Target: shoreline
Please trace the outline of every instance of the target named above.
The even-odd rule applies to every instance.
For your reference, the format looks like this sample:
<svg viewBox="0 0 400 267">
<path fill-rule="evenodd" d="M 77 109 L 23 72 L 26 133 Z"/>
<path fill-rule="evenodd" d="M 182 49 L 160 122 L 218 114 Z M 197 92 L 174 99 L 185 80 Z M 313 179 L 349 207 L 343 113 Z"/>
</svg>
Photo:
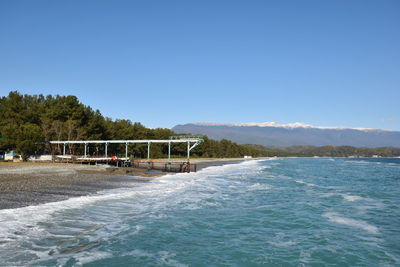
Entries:
<svg viewBox="0 0 400 267">
<path fill-rule="evenodd" d="M 141 184 L 149 182 L 157 177 L 163 176 L 171 173 L 158 171 L 134 168 L 119 168 L 101 165 L 88 165 L 61 163 L 48 163 L 25 162 L 21 163 L 0 163 L 0 210 L 5 209 L 11 209 L 65 200 L 70 198 L 91 195 L 103 190 L 139 186 Z M 227 164 L 238 163 L 247 160 L 253 160 L 255 159 L 225 158 L 221 159 L 194 159 L 190 162 L 197 164 L 197 171 L 212 166 L 219 166 Z"/>
</svg>

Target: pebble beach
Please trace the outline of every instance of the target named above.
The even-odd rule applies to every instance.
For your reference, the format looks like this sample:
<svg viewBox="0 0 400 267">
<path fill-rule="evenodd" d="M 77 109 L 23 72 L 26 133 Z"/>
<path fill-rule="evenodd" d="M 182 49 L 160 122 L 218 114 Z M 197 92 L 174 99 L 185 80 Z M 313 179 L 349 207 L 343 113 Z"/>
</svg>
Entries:
<svg viewBox="0 0 400 267">
<path fill-rule="evenodd" d="M 0 209 L 16 208 L 50 202 L 64 200 L 71 197 L 82 196 L 95 193 L 101 190 L 129 186 L 139 183 L 146 182 L 152 177 L 162 175 L 162 173 L 142 169 L 124 168 L 117 168 L 100 165 L 94 166 L 86 165 L 55 163 L 0 163 Z"/>
<path fill-rule="evenodd" d="M 24 162 L 15 163 L 4 162 L 0 164 L 0 209 L 9 209 L 65 200 L 74 197 L 84 196 L 97 193 L 102 190 L 125 187 L 134 187 L 144 183 L 148 182 L 155 177 L 167 174 L 160 171 L 132 168 L 120 168 L 104 165 L 84 165 L 80 164 Z M 233 159 L 194 159 L 190 162 L 198 164 L 198 170 L 207 167 L 242 161 L 244 159 Z"/>
</svg>

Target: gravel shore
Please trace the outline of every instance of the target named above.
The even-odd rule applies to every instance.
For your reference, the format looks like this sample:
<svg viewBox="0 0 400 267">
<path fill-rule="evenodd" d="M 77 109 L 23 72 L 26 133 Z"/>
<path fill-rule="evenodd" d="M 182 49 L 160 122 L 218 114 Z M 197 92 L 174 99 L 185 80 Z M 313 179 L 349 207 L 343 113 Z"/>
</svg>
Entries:
<svg viewBox="0 0 400 267">
<path fill-rule="evenodd" d="M 118 168 L 101 165 L 88 165 L 57 163 L 3 163 L 0 163 L 0 209 L 7 209 L 58 201 L 65 200 L 69 198 L 83 196 L 95 193 L 102 190 L 125 187 L 132 187 L 148 182 L 156 176 L 160 176 L 166 174 L 159 171 L 149 171 L 145 169 L 129 168 Z M 191 163 L 197 163 L 197 170 L 211 166 L 216 166 L 243 161 L 243 159 L 192 159 Z"/>
<path fill-rule="evenodd" d="M 30 205 L 34 205 L 49 202 L 65 200 L 71 197 L 82 196 L 95 193 L 101 190 L 116 188 L 127 186 L 134 186 L 144 182 L 148 182 L 152 177 L 162 175 L 162 173 L 140 169 L 107 167 L 100 165 L 95 166 L 71 164 L 43 163 L 0 163 L 0 209 L 16 208 Z"/>
</svg>

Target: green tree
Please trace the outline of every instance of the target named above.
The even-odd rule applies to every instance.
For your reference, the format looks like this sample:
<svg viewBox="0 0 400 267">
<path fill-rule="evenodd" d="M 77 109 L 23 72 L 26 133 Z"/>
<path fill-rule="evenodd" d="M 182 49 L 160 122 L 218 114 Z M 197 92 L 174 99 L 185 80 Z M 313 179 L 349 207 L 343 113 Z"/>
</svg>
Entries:
<svg viewBox="0 0 400 267">
<path fill-rule="evenodd" d="M 23 160 L 25 160 L 43 148 L 42 143 L 44 139 L 41 130 L 39 126 L 34 124 L 28 123 L 20 125 L 10 125 L 3 127 L 2 133 L 5 139 L 2 144 L 4 146 L 9 149 L 14 149 L 22 156 Z"/>
</svg>

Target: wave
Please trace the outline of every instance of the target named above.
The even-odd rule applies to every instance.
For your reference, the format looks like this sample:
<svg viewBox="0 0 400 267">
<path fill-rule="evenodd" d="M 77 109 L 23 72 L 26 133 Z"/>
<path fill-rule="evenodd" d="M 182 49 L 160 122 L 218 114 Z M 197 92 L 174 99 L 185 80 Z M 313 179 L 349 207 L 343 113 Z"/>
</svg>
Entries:
<svg viewBox="0 0 400 267">
<path fill-rule="evenodd" d="M 176 256 L 175 253 L 167 252 L 169 251 L 159 251 L 155 253 L 150 253 L 142 250 L 136 249 L 134 249 L 134 250 L 128 253 L 124 253 L 120 256 L 131 256 L 144 258 L 148 258 L 157 263 L 159 263 L 155 265 L 167 266 L 184 267 L 190 266 L 189 265 L 181 263 L 173 258 Z"/>
<path fill-rule="evenodd" d="M 336 192 L 321 193 L 320 195 L 325 198 L 332 197 L 341 197 L 346 201 L 351 202 L 362 201 L 366 200 L 371 201 L 371 199 L 355 195 L 352 195 L 344 193 L 340 193 L 340 190 L 338 193 L 335 189 Z"/>
<path fill-rule="evenodd" d="M 187 173 L 169 174 L 150 181 L 151 182 L 130 188 L 120 188 L 101 191 L 93 195 L 74 197 L 64 201 L 47 203 L 43 204 L 12 209 L 6 209 L 0 210 L 0 236 L 4 240 L 14 240 L 15 236 L 13 233 L 32 228 L 38 222 L 44 222 L 50 220 L 53 214 L 64 210 L 75 209 L 101 201 L 116 200 L 121 200 L 138 196 L 153 196 L 158 197 L 167 195 L 189 187 L 194 185 L 197 180 L 206 179 L 213 176 L 222 176 L 233 175 L 243 171 L 256 173 L 264 167 L 259 164 L 262 160 L 254 160 L 250 161 L 245 161 L 240 163 L 228 164 L 220 166 L 213 166 L 200 170 L 195 173 Z"/>
<path fill-rule="evenodd" d="M 346 163 L 350 163 L 361 164 L 368 164 L 373 163 L 372 161 L 362 160 L 345 160 Z"/>
<path fill-rule="evenodd" d="M 271 239 L 273 240 L 266 241 L 270 244 L 276 247 L 287 247 L 295 245 L 297 245 L 299 242 L 291 240 L 287 240 L 285 233 L 281 232 L 279 232 L 275 234 L 275 236 Z"/>
<path fill-rule="evenodd" d="M 132 256 L 130 257 L 146 258 L 163 266 L 167 265 L 170 266 L 183 267 L 187 267 L 188 265 L 179 262 L 173 259 L 176 255 L 167 251 L 160 251 L 155 253 L 153 252 L 147 252 L 139 249 L 135 249 L 131 251 L 126 253 L 122 253 L 118 256 L 123 257 L 127 257 Z M 81 252 L 73 255 L 73 257 L 76 261 L 76 265 L 79 266 L 97 261 L 115 257 L 114 253 L 102 251 L 84 251 L 86 252 Z M 57 260 L 59 266 L 63 266 L 67 265 L 67 261 L 71 259 L 67 258 L 61 258 Z"/>
<path fill-rule="evenodd" d="M 328 220 L 332 222 L 349 226 L 361 229 L 373 234 L 377 234 L 379 232 L 377 227 L 366 222 L 361 220 L 357 220 L 340 216 L 336 213 L 332 212 L 328 212 L 323 214 L 324 217 L 328 218 Z"/>
<path fill-rule="evenodd" d="M 300 242 L 292 241 L 268 241 L 268 243 L 274 246 L 279 247 L 287 247 L 295 245 L 296 245 Z"/>
<path fill-rule="evenodd" d="M 360 196 L 352 195 L 344 194 L 340 194 L 343 198 L 344 199 L 347 201 L 352 202 L 357 201 L 364 200 L 366 199 Z"/>
<path fill-rule="evenodd" d="M 113 254 L 109 252 L 103 252 L 97 251 L 95 252 L 85 252 L 78 256 L 77 259 L 79 264 L 87 264 L 96 261 L 113 257 Z M 60 259 L 58 263 L 61 265 L 59 266 L 63 266 L 67 264 L 68 259 Z"/>
<path fill-rule="evenodd" d="M 219 188 L 232 185 L 240 189 L 249 189 L 248 180 L 238 181 L 230 177 L 240 177 L 244 174 L 258 174 L 264 167 L 260 160 L 253 160 L 219 166 L 213 166 L 202 169 L 195 173 L 187 173 L 169 174 L 135 186 L 101 191 L 93 195 L 71 198 L 67 200 L 13 209 L 6 209 L 0 210 L 0 248 L 2 261 L 13 266 L 24 266 L 53 259 L 62 261 L 66 258 L 62 253 L 63 249 L 76 249 L 78 256 L 82 256 L 82 262 L 89 262 L 96 259 L 107 258 L 107 254 L 96 255 L 88 254 L 89 250 L 83 251 L 88 246 L 97 246 L 100 241 L 118 232 L 126 230 L 124 218 L 129 218 L 133 216 L 163 216 L 164 211 L 171 205 L 177 205 L 190 207 L 191 204 L 213 206 L 219 203 L 206 200 L 213 194 L 219 198 L 224 198 L 223 194 L 219 193 Z M 50 240 L 68 241 L 67 245 L 61 243 L 55 246 L 46 245 L 42 248 L 35 248 L 43 242 L 41 240 Z M 15 255 L 21 255 L 21 246 L 28 255 L 22 263 L 15 261 Z M 82 231 L 93 240 L 83 241 L 81 237 Z M 256 184 L 253 190 L 263 190 L 262 186 Z M 85 228 L 95 226 L 95 228 L 87 233 Z"/>
<path fill-rule="evenodd" d="M 307 186 L 314 187 L 318 185 L 312 183 L 308 183 L 303 180 L 295 180 L 295 182 L 306 185 Z"/>
<path fill-rule="evenodd" d="M 247 191 L 267 191 L 271 189 L 272 187 L 272 186 L 268 184 L 264 184 L 257 183 L 253 184 L 247 187 Z"/>
</svg>

